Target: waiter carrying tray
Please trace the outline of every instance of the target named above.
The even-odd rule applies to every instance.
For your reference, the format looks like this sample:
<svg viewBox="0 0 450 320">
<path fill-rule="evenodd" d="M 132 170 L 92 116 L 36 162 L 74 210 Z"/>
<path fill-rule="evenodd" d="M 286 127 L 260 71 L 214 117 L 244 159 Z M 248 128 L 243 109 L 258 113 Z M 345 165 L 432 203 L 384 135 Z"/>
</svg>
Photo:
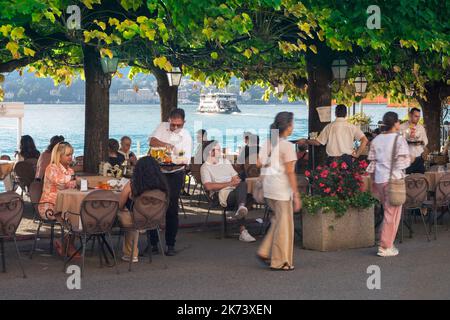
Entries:
<svg viewBox="0 0 450 320">
<path fill-rule="evenodd" d="M 171 150 L 173 159 L 178 158 L 177 164 L 189 164 L 192 152 L 192 138 L 189 132 L 184 128 L 185 122 L 185 113 L 183 109 L 178 108 L 173 110 L 170 114 L 168 122 L 162 122 L 151 135 L 149 139 L 149 144 L 151 148 L 163 147 Z M 175 247 L 176 237 L 178 229 L 178 221 L 179 199 L 181 190 L 184 182 L 185 172 L 185 166 L 162 167 L 161 169 L 167 180 L 170 194 L 169 204 L 166 215 L 166 224 L 165 237 L 167 249 L 166 255 L 171 256 L 176 254 Z M 158 239 L 157 232 L 154 230 L 150 232 L 151 247 L 157 250 Z"/>
</svg>

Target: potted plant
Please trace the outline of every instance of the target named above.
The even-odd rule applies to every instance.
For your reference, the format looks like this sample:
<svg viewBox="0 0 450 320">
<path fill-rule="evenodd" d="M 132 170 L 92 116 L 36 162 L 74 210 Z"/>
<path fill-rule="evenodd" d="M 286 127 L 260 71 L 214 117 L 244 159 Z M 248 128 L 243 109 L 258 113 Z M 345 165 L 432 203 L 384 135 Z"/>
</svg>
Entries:
<svg viewBox="0 0 450 320">
<path fill-rule="evenodd" d="M 364 161 L 354 161 L 351 166 L 342 161 L 336 161 L 327 166 L 319 166 L 315 170 L 304 172 L 310 180 L 312 195 L 303 196 L 303 246 L 307 249 L 323 251 L 330 251 L 373 246 L 375 242 L 374 219 L 374 205 L 377 201 L 369 192 L 365 192 L 363 177 L 368 164 Z"/>
<path fill-rule="evenodd" d="M 356 113 L 348 118 L 347 121 L 350 123 L 360 127 L 364 132 L 368 131 L 368 128 L 371 122 L 371 117 L 361 112 L 360 113 Z"/>
</svg>

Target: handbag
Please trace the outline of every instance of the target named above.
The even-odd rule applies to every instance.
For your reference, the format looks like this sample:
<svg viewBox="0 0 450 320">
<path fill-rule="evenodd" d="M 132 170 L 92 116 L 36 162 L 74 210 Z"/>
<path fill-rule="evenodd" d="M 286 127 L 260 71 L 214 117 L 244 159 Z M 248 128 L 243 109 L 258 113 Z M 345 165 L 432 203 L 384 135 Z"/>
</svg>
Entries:
<svg viewBox="0 0 450 320">
<path fill-rule="evenodd" d="M 397 143 L 399 135 L 395 137 L 392 155 L 390 173 L 388 185 L 388 200 L 391 206 L 399 206 L 403 205 L 406 201 L 406 187 L 404 179 L 393 179 L 393 172 L 395 161 Z"/>
</svg>

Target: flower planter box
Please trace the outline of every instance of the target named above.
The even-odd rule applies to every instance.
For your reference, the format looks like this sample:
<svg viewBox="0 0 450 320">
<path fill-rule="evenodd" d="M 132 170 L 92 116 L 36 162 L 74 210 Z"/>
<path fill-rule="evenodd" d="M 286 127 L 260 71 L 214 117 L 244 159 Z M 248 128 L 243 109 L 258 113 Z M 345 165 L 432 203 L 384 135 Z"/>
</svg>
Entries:
<svg viewBox="0 0 450 320">
<path fill-rule="evenodd" d="M 335 251 L 347 249 L 370 247 L 375 245 L 374 209 L 373 205 L 372 207 L 365 209 L 350 208 L 343 216 L 338 217 L 333 213 L 320 214 L 311 215 L 307 213 L 303 213 L 303 221 L 302 225 L 303 237 L 303 247 L 306 249 L 322 251 Z"/>
</svg>

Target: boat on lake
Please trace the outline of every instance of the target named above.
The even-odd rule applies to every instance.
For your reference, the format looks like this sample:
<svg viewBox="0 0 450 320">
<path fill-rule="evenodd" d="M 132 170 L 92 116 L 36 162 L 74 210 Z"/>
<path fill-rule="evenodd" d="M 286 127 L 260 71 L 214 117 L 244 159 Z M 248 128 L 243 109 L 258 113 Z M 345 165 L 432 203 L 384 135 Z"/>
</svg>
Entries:
<svg viewBox="0 0 450 320">
<path fill-rule="evenodd" d="M 197 111 L 203 113 L 219 113 L 226 114 L 233 113 L 237 112 L 237 113 L 241 112 L 237 105 L 237 99 L 236 94 L 230 93 L 210 93 L 206 94 L 202 94 L 200 97 L 200 102 Z"/>
</svg>

